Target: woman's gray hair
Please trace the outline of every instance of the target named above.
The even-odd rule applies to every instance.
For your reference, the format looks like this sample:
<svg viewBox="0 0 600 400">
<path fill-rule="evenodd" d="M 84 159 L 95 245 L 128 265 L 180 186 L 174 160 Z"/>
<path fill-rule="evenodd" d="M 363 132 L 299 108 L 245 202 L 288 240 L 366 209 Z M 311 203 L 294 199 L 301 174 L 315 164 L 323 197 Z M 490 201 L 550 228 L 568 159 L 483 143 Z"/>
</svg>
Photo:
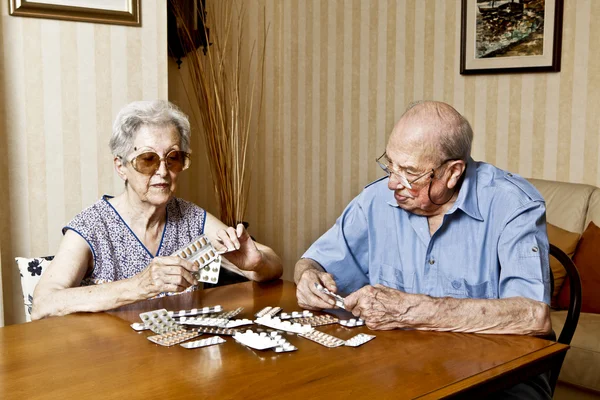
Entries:
<svg viewBox="0 0 600 400">
<path fill-rule="evenodd" d="M 443 102 L 431 101 L 417 101 L 410 104 L 403 115 L 409 117 L 416 117 L 424 121 L 436 124 L 439 128 L 438 136 L 436 134 L 436 144 L 439 150 L 442 161 L 450 159 L 459 159 L 467 162 L 470 157 L 471 153 L 473 137 L 473 131 L 471 126 L 467 119 L 451 106 Z"/>
<path fill-rule="evenodd" d="M 190 152 L 190 124 L 187 115 L 182 112 L 177 106 L 165 100 L 155 100 L 151 101 L 138 101 L 130 103 L 121 109 L 114 122 L 109 146 L 114 157 L 126 158 L 133 150 L 133 144 L 137 131 L 143 126 L 156 126 L 161 127 L 171 125 L 175 127 L 179 135 L 180 141 L 180 147 L 182 151 Z"/>
</svg>

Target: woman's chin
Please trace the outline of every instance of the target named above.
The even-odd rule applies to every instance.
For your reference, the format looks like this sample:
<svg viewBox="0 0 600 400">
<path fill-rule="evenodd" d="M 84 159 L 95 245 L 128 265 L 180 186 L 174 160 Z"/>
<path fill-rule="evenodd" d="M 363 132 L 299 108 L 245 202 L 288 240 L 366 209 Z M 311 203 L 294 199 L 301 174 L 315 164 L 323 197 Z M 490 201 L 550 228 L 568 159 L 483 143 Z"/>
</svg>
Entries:
<svg viewBox="0 0 600 400">
<path fill-rule="evenodd" d="M 151 189 L 147 194 L 146 192 L 146 197 L 147 201 L 153 205 L 158 206 L 167 204 L 172 197 L 173 197 L 173 193 L 170 189 L 166 189 L 156 190 Z"/>
</svg>

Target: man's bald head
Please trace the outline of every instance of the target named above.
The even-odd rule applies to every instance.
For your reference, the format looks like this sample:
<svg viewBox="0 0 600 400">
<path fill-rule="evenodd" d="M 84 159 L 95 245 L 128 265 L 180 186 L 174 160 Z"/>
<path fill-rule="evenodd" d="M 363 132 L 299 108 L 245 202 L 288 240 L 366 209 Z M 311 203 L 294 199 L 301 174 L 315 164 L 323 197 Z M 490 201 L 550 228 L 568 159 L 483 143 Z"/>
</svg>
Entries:
<svg viewBox="0 0 600 400">
<path fill-rule="evenodd" d="M 420 143 L 419 147 L 428 149 L 432 157 L 437 158 L 441 161 L 449 159 L 459 159 L 466 162 L 470 156 L 473 137 L 473 131 L 468 121 L 452 107 L 446 103 L 434 101 L 419 101 L 411 104 L 404 113 L 394 128 L 389 141 L 398 140 L 404 142 Z"/>
</svg>

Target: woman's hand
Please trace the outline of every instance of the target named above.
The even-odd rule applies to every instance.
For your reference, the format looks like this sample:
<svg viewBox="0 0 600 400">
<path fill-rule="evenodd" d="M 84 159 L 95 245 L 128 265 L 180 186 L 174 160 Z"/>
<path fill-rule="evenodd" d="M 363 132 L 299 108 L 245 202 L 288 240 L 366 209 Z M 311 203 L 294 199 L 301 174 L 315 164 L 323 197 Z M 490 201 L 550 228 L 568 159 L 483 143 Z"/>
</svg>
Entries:
<svg viewBox="0 0 600 400">
<path fill-rule="evenodd" d="M 174 256 L 167 257 L 155 257 L 148 266 L 147 268 L 133 278 L 141 292 L 149 298 L 157 295 L 163 292 L 181 292 L 193 285 L 197 285 L 198 281 L 192 276 L 192 273 L 198 271 L 200 265 L 196 262 L 193 263 L 187 260 Z"/>
<path fill-rule="evenodd" d="M 220 229 L 217 233 L 218 242 L 213 244 L 217 251 L 228 251 L 224 255 L 227 259 L 241 270 L 250 271 L 254 271 L 260 266 L 263 261 L 263 255 L 254 242 L 245 228 L 243 224 L 238 224 L 236 228 L 228 227 L 225 229 Z"/>
</svg>

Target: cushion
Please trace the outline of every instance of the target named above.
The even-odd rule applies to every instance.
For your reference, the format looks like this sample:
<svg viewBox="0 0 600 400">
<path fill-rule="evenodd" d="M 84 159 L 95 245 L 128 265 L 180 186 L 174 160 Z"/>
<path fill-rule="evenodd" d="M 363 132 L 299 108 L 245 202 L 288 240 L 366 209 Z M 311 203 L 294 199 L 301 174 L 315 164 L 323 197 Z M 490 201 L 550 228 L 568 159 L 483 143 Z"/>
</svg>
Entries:
<svg viewBox="0 0 600 400">
<path fill-rule="evenodd" d="M 26 321 L 31 321 L 31 310 L 33 299 L 33 292 L 38 283 L 41 276 L 48 267 L 51 261 L 55 257 L 51 256 L 46 257 L 34 258 L 25 258 L 19 257 L 15 258 L 21 277 L 21 283 L 24 301 Z"/>
<path fill-rule="evenodd" d="M 547 222 L 547 231 L 549 242 L 559 248 L 571 258 L 572 258 L 574 254 L 581 235 L 577 233 L 567 231 Z M 566 276 L 566 270 L 556 258 L 550 256 L 550 267 L 552 271 L 554 280 L 554 289 L 552 295 L 552 299 L 553 307 L 557 302 L 557 298 Z"/>
<path fill-rule="evenodd" d="M 582 285 L 582 293 L 581 312 L 594 313 L 600 313 L 600 268 L 598 265 L 600 258 L 600 229 L 592 221 L 583 233 L 575 253 L 573 260 L 579 272 Z M 559 308 L 568 308 L 570 291 L 568 277 L 560 291 L 558 301 Z"/>
<path fill-rule="evenodd" d="M 600 314 L 581 313 L 578 325 L 570 345 L 571 346 L 567 353 L 559 376 L 559 380 L 600 392 L 600 374 L 597 373 L 600 366 L 600 334 Z M 561 331 L 567 316 L 567 311 L 553 311 L 551 314 L 552 326 L 557 335 Z"/>
</svg>

